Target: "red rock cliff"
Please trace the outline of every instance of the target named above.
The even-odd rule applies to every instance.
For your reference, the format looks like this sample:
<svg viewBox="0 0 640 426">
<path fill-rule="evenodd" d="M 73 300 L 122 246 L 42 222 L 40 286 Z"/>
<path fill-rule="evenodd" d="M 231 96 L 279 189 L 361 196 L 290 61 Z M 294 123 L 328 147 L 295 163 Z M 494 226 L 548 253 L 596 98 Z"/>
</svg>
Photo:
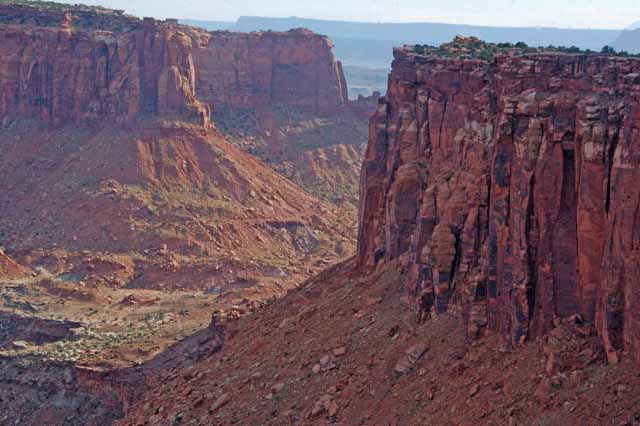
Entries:
<svg viewBox="0 0 640 426">
<path fill-rule="evenodd" d="M 370 138 L 362 173 L 358 262 L 364 270 L 404 255 L 406 268 L 406 287 L 420 320 L 433 313 L 459 309 L 465 318 L 470 338 L 489 330 L 500 331 L 508 344 L 517 344 L 548 332 L 556 319 L 577 314 L 596 323 L 611 362 L 626 350 L 640 363 L 640 284 L 640 135 L 637 125 L 640 115 L 640 60 L 545 53 L 517 56 L 500 55 L 489 61 L 420 56 L 407 49 L 398 49 L 389 80 L 389 97 L 382 99 L 370 123 Z"/>
<path fill-rule="evenodd" d="M 69 122 L 80 123 L 109 119 L 124 123 L 146 116 L 179 116 L 207 124 L 211 108 L 226 106 L 258 106 L 265 103 L 278 103 L 320 112 L 340 106 L 347 101 L 346 86 L 340 64 L 335 61 L 327 38 L 302 30 L 279 33 L 234 34 L 225 32 L 213 33 L 178 25 L 175 21 L 159 22 L 149 19 L 142 21 L 108 9 L 75 7 L 55 9 L 6 4 L 0 6 L 0 120 L 16 117 L 37 117 L 58 125 Z"/>
<path fill-rule="evenodd" d="M 196 83 L 198 97 L 207 103 L 215 106 L 244 107 L 261 107 L 272 104 L 282 104 L 316 113 L 331 111 L 348 102 L 346 81 L 340 63 L 335 61 L 331 42 L 325 37 L 301 29 L 282 33 L 269 32 L 245 34 L 222 32 L 205 33 L 200 31 L 193 36 L 195 49 Z"/>
</svg>

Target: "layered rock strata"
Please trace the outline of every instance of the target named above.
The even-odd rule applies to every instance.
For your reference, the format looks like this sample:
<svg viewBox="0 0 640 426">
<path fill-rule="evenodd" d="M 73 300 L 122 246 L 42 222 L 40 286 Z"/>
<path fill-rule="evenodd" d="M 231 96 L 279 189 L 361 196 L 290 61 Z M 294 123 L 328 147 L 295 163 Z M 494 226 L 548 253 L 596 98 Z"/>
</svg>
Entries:
<svg viewBox="0 0 640 426">
<path fill-rule="evenodd" d="M 559 319 L 576 315 L 596 324 L 611 362 L 626 350 L 640 363 L 640 299 L 637 294 L 640 260 L 640 140 L 637 125 L 640 114 L 640 59 L 546 53 L 514 55 L 500 54 L 488 61 L 418 55 L 409 48 L 396 49 L 387 98 L 382 99 L 370 123 L 370 140 L 362 171 L 358 259 L 360 269 L 368 269 L 400 257 L 405 257 L 407 289 L 419 319 L 450 310 L 460 310 L 466 320 L 468 336 L 475 337 L 490 329 L 501 333 L 509 346 L 546 334 Z"/>
<path fill-rule="evenodd" d="M 329 111 L 347 103 L 347 89 L 341 65 L 335 61 L 328 38 L 303 30 L 297 30 L 286 33 L 266 33 L 236 34 L 224 32 L 210 32 L 180 25 L 173 19 L 161 22 L 150 18 L 140 20 L 107 9 L 74 7 L 57 9 L 8 3 L 0 6 L 0 118 L 37 117 L 56 125 L 69 122 L 82 123 L 108 119 L 121 123 L 128 123 L 145 116 L 189 116 L 198 122 L 208 124 L 209 114 L 214 108 L 258 106 L 277 103 L 314 112 Z"/>
</svg>

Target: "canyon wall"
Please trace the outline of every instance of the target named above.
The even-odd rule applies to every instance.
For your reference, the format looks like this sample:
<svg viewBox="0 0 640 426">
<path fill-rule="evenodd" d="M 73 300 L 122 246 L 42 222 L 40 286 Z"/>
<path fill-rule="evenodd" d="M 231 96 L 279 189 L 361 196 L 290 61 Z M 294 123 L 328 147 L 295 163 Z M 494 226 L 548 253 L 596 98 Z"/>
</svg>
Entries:
<svg viewBox="0 0 640 426">
<path fill-rule="evenodd" d="M 347 89 L 341 64 L 335 61 L 332 51 L 332 44 L 327 38 L 302 29 L 282 33 L 268 32 L 247 34 L 223 32 L 206 33 L 198 31 L 194 39 L 194 60 L 196 68 L 196 84 L 199 98 L 211 105 L 235 108 L 262 108 L 274 104 L 281 104 L 302 109 L 314 113 L 330 113 L 348 102 Z"/>
<path fill-rule="evenodd" d="M 199 123 L 208 124 L 210 110 L 220 107 L 250 107 L 279 103 L 317 113 L 332 110 L 347 102 L 346 85 L 341 66 L 334 58 L 330 41 L 326 38 L 304 30 L 276 33 L 235 34 L 226 32 L 210 32 L 178 25 L 174 19 L 160 22 L 147 17 L 142 21 L 108 9 L 75 7 L 59 8 L 5 4 L 0 6 L 0 119 L 16 117 L 37 117 L 56 125 L 71 122 L 78 124 L 108 119 L 121 123 L 129 123 L 147 116 L 180 116 Z"/>
<path fill-rule="evenodd" d="M 191 38 L 173 29 L 148 20 L 144 24 L 124 33 L 93 29 L 74 29 L 72 25 L 38 26 L 8 24 L 0 27 L 0 118 L 28 117 L 41 119 L 55 126 L 71 123 L 82 124 L 106 120 L 129 124 L 145 115 L 189 115 L 204 123 L 208 118 L 208 111 L 195 97 L 195 71 L 193 65 Z"/>
<path fill-rule="evenodd" d="M 500 333 L 508 346 L 544 335 L 559 319 L 576 314 L 597 325 L 611 363 L 626 351 L 640 364 L 640 297 L 637 290 L 640 273 L 640 140 L 637 124 L 640 117 L 640 59 L 546 53 L 496 56 L 490 61 L 416 55 L 410 48 L 396 49 L 387 98 L 382 98 L 370 123 L 370 138 L 361 176 L 360 222 L 357 262 L 363 271 L 397 258 L 404 257 L 405 285 L 419 320 L 448 310 L 462 313 L 470 339 L 492 330 Z"/>
<path fill-rule="evenodd" d="M 209 288 L 218 280 L 224 284 L 240 279 L 250 282 L 298 282 L 296 275 L 310 270 L 299 265 L 310 261 L 310 252 L 324 259 L 351 254 L 356 228 L 339 216 L 334 205 L 320 200 L 225 140 L 219 122 L 211 123 L 214 110 L 228 108 L 264 108 L 280 105 L 320 121 L 323 110 L 339 110 L 347 99 L 340 65 L 334 61 L 329 39 L 303 30 L 280 33 L 212 33 L 178 24 L 176 20 L 137 19 L 114 10 L 49 2 L 0 3 L 0 217 L 0 241 L 15 260 L 33 269 L 45 262 L 37 253 L 54 253 L 60 260 L 49 266 L 54 275 L 77 266 L 89 285 L 108 282 L 71 259 L 86 251 L 123 255 L 115 285 L 162 288 L 174 286 Z M 165 255 L 181 254 L 182 263 L 160 261 L 157 254 L 160 247 Z M 350 168 L 356 186 L 360 162 Z M 284 270 L 279 257 L 286 259 Z"/>
</svg>

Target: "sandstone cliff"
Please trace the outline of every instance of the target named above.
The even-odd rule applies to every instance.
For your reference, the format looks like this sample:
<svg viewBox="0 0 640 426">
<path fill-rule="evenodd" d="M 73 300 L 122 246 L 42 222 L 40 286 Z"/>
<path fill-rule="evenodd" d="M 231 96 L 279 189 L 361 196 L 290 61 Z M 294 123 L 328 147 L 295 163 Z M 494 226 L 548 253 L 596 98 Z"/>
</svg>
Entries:
<svg viewBox="0 0 640 426">
<path fill-rule="evenodd" d="M 249 108 L 255 109 L 280 104 L 316 113 L 328 113 L 347 103 L 347 89 L 341 65 L 334 59 L 331 42 L 325 37 L 301 29 L 282 33 L 269 32 L 248 34 L 221 32 L 207 33 L 198 31 L 193 33 L 194 43 L 194 62 L 196 69 L 196 86 L 198 90 L 198 97 L 214 107 Z"/>
<path fill-rule="evenodd" d="M 57 125 L 67 122 L 85 123 L 92 120 L 112 119 L 120 123 L 129 122 L 147 115 L 192 115 L 207 124 L 210 109 L 279 103 L 316 112 L 334 109 L 347 102 L 346 85 L 340 64 L 334 60 L 329 39 L 304 30 L 276 33 L 237 34 L 221 32 L 209 32 L 179 25 L 173 20 L 161 22 L 148 18 L 142 21 L 112 11 L 89 8 L 90 13 L 74 7 L 60 11 L 26 6 L 6 4 L 0 6 L 2 17 L 0 31 L 0 117 L 39 117 Z"/>
<path fill-rule="evenodd" d="M 60 25 L 53 15 L 50 21 L 37 21 L 32 26 L 29 21 L 16 25 L 12 20 L 0 27 L 0 116 L 5 124 L 17 117 L 39 118 L 56 126 L 69 123 L 85 124 L 108 120 L 120 124 L 131 123 L 145 115 L 192 115 L 205 124 L 208 118 L 207 108 L 195 98 L 195 74 L 193 63 L 191 39 L 174 29 L 148 20 L 124 31 L 113 31 L 95 28 L 82 29 L 74 27 L 74 15 L 66 14 L 67 21 Z M 25 7 L 21 8 L 0 6 L 7 17 L 16 9 L 28 16 L 33 8 Z"/>
<path fill-rule="evenodd" d="M 476 337 L 488 329 L 500 332 L 506 344 L 518 344 L 542 335 L 554 327 L 560 319 L 576 314 L 596 324 L 611 362 L 616 362 L 621 352 L 629 352 L 640 365 L 640 301 L 637 290 L 640 267 L 640 139 L 637 128 L 640 111 L 640 60 L 550 53 L 526 54 L 500 54 L 488 61 L 416 54 L 412 48 L 396 49 L 387 98 L 382 100 L 370 123 L 370 139 L 361 177 L 360 230 L 357 262 L 363 270 L 403 257 L 406 272 L 405 287 L 420 319 L 447 311 L 461 311 L 466 320 L 468 337 Z"/>
</svg>

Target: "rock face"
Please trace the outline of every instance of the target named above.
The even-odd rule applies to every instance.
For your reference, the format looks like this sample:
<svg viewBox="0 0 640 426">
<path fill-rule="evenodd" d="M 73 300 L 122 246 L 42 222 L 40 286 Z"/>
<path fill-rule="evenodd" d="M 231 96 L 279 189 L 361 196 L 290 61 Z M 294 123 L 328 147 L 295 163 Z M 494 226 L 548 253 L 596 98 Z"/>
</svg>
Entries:
<svg viewBox="0 0 640 426">
<path fill-rule="evenodd" d="M 402 256 L 406 270 L 406 287 L 419 319 L 450 310 L 462 311 L 470 338 L 489 330 L 498 331 L 509 346 L 547 334 L 555 320 L 577 314 L 596 325 L 611 361 L 616 362 L 621 352 L 629 352 L 640 366 L 640 299 L 637 294 L 640 260 L 640 140 L 636 124 L 640 116 L 640 60 L 546 53 L 496 56 L 490 61 L 417 55 L 408 48 L 396 50 L 388 91 L 370 122 L 370 139 L 362 171 L 358 257 L 358 265 L 364 271 Z"/>
<path fill-rule="evenodd" d="M 159 22 L 149 18 L 141 21 L 113 11 L 91 8 L 65 8 L 57 9 L 5 4 L 0 6 L 0 117 L 37 117 L 57 125 L 68 122 L 83 123 L 108 119 L 121 123 L 128 123 L 148 115 L 189 116 L 195 121 L 208 123 L 210 110 L 215 108 L 251 106 L 279 103 L 316 112 L 332 110 L 347 102 L 347 89 L 341 65 L 334 60 L 330 40 L 305 30 L 276 33 L 235 34 L 224 32 L 212 33 L 179 25 L 173 20 Z"/>
<path fill-rule="evenodd" d="M 209 104 L 221 108 L 263 108 L 269 105 L 280 104 L 313 112 L 330 112 L 347 103 L 347 88 L 341 64 L 334 59 L 331 42 L 324 37 L 303 29 L 282 33 L 271 32 L 244 34 L 222 32 L 208 33 L 195 31 L 192 36 L 194 43 L 194 62 L 196 69 L 196 85 L 199 97 Z"/>
<path fill-rule="evenodd" d="M 0 279 L 14 279 L 23 277 L 27 274 L 28 270 L 23 266 L 19 264 L 13 259 L 4 252 L 4 248 L 0 246 Z"/>
<path fill-rule="evenodd" d="M 114 121 L 120 124 L 131 123 L 145 115 L 191 115 L 204 124 L 209 120 L 207 108 L 195 98 L 195 74 L 192 52 L 192 39 L 168 25 L 159 25 L 150 19 L 128 31 L 116 32 L 96 29 L 78 30 L 65 26 L 1 25 L 0 30 L 1 59 L 0 64 L 0 115 L 5 121 L 17 117 L 38 118 L 57 126 L 67 123 L 86 124 L 102 120 Z M 68 17 L 72 26 L 74 17 Z"/>
<path fill-rule="evenodd" d="M 0 278 L 7 278 L 11 279 L 13 278 L 17 278 L 26 274 L 26 269 L 17 263 L 12 259 L 3 253 L 3 252 L 0 248 Z"/>
</svg>

